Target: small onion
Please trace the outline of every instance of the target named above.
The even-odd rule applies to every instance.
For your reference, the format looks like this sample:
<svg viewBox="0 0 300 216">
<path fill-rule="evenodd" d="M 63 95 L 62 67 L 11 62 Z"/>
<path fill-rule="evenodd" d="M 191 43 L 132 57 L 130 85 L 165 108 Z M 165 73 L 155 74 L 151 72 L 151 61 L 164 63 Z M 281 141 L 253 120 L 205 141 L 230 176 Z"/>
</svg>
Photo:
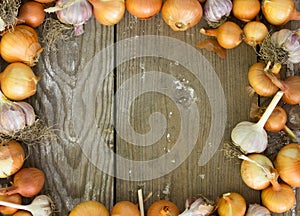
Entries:
<svg viewBox="0 0 300 216">
<path fill-rule="evenodd" d="M 277 155 L 275 163 L 275 166 L 279 173 L 280 178 L 288 184 L 295 187 L 300 187 L 300 144 L 292 143 L 281 148 Z"/>
<path fill-rule="evenodd" d="M 260 1 L 258 0 L 233 0 L 233 7 L 232 11 L 234 16 L 239 19 L 245 22 L 248 22 L 254 19 L 258 14 L 260 10 Z"/>
<path fill-rule="evenodd" d="M 13 195 L 9 195 L 11 196 L 5 195 L 0 195 L 0 201 L 3 201 L 17 204 L 21 204 L 22 202 L 22 198 L 19 194 L 15 194 Z M 9 215 L 13 214 L 19 210 L 14 208 L 4 206 L 0 206 L 0 213 L 4 214 L 5 215 Z"/>
<path fill-rule="evenodd" d="M 124 17 L 125 11 L 125 5 L 124 0 L 88 0 L 93 6 L 93 14 L 96 19 L 100 24 L 109 26 L 117 24 Z"/>
<path fill-rule="evenodd" d="M 167 200 L 158 200 L 151 204 L 147 212 L 147 216 L 164 216 L 168 215 L 177 216 L 179 215 L 179 210 L 177 206 L 172 202 Z"/>
<path fill-rule="evenodd" d="M 126 8 L 129 13 L 136 17 L 140 19 L 148 19 L 159 13 L 161 9 L 163 2 L 162 0 L 146 0 L 148 1 L 140 0 L 126 0 Z"/>
<path fill-rule="evenodd" d="M 54 0 L 34 0 L 41 3 L 50 3 L 56 1 Z"/>
<path fill-rule="evenodd" d="M 198 0 L 184 0 L 186 1 L 178 0 L 168 0 L 163 4 L 162 11 L 162 17 L 165 22 L 170 26 L 172 30 L 177 31 L 185 31 L 190 28 L 196 25 L 201 20 L 203 11 L 202 12 L 202 7 Z"/>
<path fill-rule="evenodd" d="M 217 209 L 219 216 L 240 216 L 244 216 L 246 212 L 246 202 L 243 196 L 238 193 L 233 192 L 231 193 L 225 193 L 220 199 L 218 203 L 218 209 Z"/>
<path fill-rule="evenodd" d="M 32 216 L 32 214 L 27 211 L 20 210 L 18 211 L 14 214 L 12 215 L 15 216 Z"/>
<path fill-rule="evenodd" d="M 21 8 L 20 6 L 18 17 L 17 17 L 20 22 L 24 22 L 25 24 L 35 28 L 42 24 L 45 18 L 46 14 L 44 10 L 44 6 L 40 3 L 35 1 L 28 1 L 21 5 Z"/>
<path fill-rule="evenodd" d="M 19 171 L 22 167 L 24 163 L 25 159 L 25 153 L 23 148 L 19 142 L 12 140 L 7 143 L 0 146 L 0 178 L 6 178 L 14 174 Z"/>
<path fill-rule="evenodd" d="M 136 205 L 129 201 L 118 201 L 113 207 L 111 211 L 111 216 L 140 216 L 140 212 L 137 205 Z"/>
<path fill-rule="evenodd" d="M 263 0 L 262 3 L 262 12 L 264 16 L 269 23 L 273 25 L 277 25 L 277 26 L 286 24 L 288 21 L 293 20 L 299 20 L 300 18 L 300 14 L 296 9 L 294 0 Z"/>
<path fill-rule="evenodd" d="M 243 29 L 244 35 L 244 40 L 247 44 L 251 46 L 255 46 L 260 43 L 265 39 L 268 34 L 268 29 L 264 23 L 257 21 L 251 21 L 246 24 Z"/>
<path fill-rule="evenodd" d="M 208 36 L 212 36 L 216 37 L 218 42 L 220 45 L 221 46 L 226 49 L 231 49 L 237 47 L 242 41 L 242 34 L 243 32 L 241 28 L 235 23 L 230 21 L 226 21 L 226 22 L 219 26 L 218 28 L 214 29 L 206 29 L 202 28 L 200 29 L 200 33 L 201 33 Z"/>
<path fill-rule="evenodd" d="M 12 100 L 23 100 L 35 94 L 36 92 L 36 85 L 40 78 L 36 76 L 35 75 L 30 67 L 22 63 L 16 62 L 18 63 L 12 63 L 7 66 L 1 74 L 0 72 L 0 86 L 3 93 L 6 97 Z"/>
<path fill-rule="evenodd" d="M 69 215 L 70 216 L 85 216 L 89 215 L 98 216 L 109 216 L 109 212 L 107 208 L 101 203 L 97 201 L 85 201 L 80 203 L 72 209 Z"/>
<path fill-rule="evenodd" d="M 38 36 L 35 30 L 27 25 L 22 25 L 15 26 L 13 31 L 8 31 L 2 36 L 1 45 L 0 50 L 1 48 L 1 55 L 4 60 L 8 62 L 22 62 L 30 66 L 34 66 L 38 60 L 39 56 L 43 49 L 38 41 Z"/>
</svg>

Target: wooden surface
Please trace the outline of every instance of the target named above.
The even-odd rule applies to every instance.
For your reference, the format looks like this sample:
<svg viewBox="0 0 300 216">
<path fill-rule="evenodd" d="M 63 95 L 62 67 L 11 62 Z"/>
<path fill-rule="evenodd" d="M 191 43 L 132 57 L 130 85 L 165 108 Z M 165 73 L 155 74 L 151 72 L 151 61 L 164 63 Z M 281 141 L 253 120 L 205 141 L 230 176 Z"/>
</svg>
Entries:
<svg viewBox="0 0 300 216">
<path fill-rule="evenodd" d="M 222 137 L 219 148 L 208 162 L 200 167 L 198 163 L 209 135 L 212 117 L 210 101 L 202 84 L 180 61 L 175 61 L 158 56 L 134 58 L 116 65 L 118 58 L 139 54 L 143 48 L 132 45 L 135 38 L 148 35 L 165 36 L 181 41 L 193 47 L 199 42 L 207 38 L 199 33 L 199 29 L 207 26 L 204 20 L 194 27 L 184 32 L 174 32 L 164 23 L 160 14 L 146 21 L 138 20 L 126 12 L 124 19 L 116 26 L 108 27 L 102 26 L 93 19 L 88 21 L 83 35 L 67 41 L 60 41 L 57 45 L 57 52 L 43 53 L 37 66 L 32 69 L 42 78 L 38 85 L 38 93 L 29 99 L 36 110 L 38 116 L 50 126 L 54 127 L 59 139 L 50 143 L 32 148 L 32 153 L 27 161 L 27 165 L 38 167 L 45 171 L 47 179 L 43 192 L 53 197 L 57 208 L 57 215 L 66 215 L 79 202 L 90 199 L 101 201 L 110 209 L 116 201 L 127 200 L 137 203 L 137 190 L 142 188 L 145 196 L 152 192 L 151 198 L 145 203 L 146 210 L 153 201 L 160 199 L 172 200 L 183 212 L 186 199 L 201 194 L 212 200 L 227 192 L 238 192 L 244 196 L 248 204 L 253 203 L 260 203 L 260 192 L 249 189 L 242 181 L 239 172 L 240 160 L 226 158 L 223 149 L 223 144 L 230 141 L 230 132 L 238 122 L 249 119 L 250 104 L 258 98 L 249 99 L 245 89 L 248 84 L 247 73 L 250 66 L 258 60 L 253 49 L 244 44 L 227 52 L 227 57 L 224 61 L 212 53 L 204 50 L 197 50 L 214 70 L 221 83 L 227 105 L 224 109 L 227 119 L 224 133 L 214 135 Z M 187 128 L 190 134 L 198 134 L 196 143 L 188 157 L 175 169 L 160 177 L 149 180 L 143 170 L 134 170 L 129 166 L 119 166 L 122 158 L 132 161 L 146 161 L 160 157 L 172 151 L 181 130 L 181 114 L 179 108 L 188 109 L 194 101 L 199 113 L 199 128 L 195 127 Z M 156 112 L 161 113 L 166 124 L 166 129 L 161 132 L 161 138 L 145 148 L 137 143 L 136 134 L 145 134 L 160 126 L 150 122 L 151 115 Z M 156 92 L 164 77 L 162 73 L 172 76 L 175 82 L 168 87 L 175 92 L 175 101 L 168 95 Z M 155 167 L 145 167 L 147 173 L 153 173 L 177 161 L 168 160 L 162 162 Z M 208 68 L 199 57 L 188 53 L 191 62 L 198 61 L 199 68 L 203 68 L 206 78 L 210 76 L 207 72 Z M 136 133 L 128 133 L 128 122 L 118 120 L 126 111 L 130 117 L 129 122 Z M 153 80 L 148 78 L 147 73 L 153 71 L 159 75 Z M 153 90 L 139 95 L 144 86 L 150 86 Z M 135 94 L 139 96 L 128 107 L 128 100 Z M 120 42 L 129 38 L 134 38 L 114 47 L 110 47 L 116 42 Z M 166 45 L 162 48 L 172 53 L 174 47 Z M 296 21 L 287 25 L 294 28 L 299 26 Z M 299 212 L 299 200 L 293 212 Z M 121 179 L 113 176 L 128 176 L 129 179 Z M 1 61 L 1 71 L 6 65 Z M 143 84 L 143 79 L 152 83 Z M 135 176 L 140 176 L 140 180 L 134 180 Z M 298 190 L 296 197 L 300 197 Z M 191 147 L 189 142 L 186 146 Z"/>
</svg>

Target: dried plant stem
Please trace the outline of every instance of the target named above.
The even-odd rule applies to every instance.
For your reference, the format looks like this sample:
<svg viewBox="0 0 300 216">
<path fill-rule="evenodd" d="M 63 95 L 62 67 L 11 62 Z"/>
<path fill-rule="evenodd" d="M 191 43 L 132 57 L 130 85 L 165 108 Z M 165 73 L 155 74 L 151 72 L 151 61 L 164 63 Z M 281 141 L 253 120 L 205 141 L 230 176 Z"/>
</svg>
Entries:
<svg viewBox="0 0 300 216">
<path fill-rule="evenodd" d="M 1 0 L 0 3 L 0 33 L 5 30 L 8 29 L 9 29 L 16 25 L 17 21 L 17 17 L 19 8 L 21 4 L 21 0 Z"/>
</svg>

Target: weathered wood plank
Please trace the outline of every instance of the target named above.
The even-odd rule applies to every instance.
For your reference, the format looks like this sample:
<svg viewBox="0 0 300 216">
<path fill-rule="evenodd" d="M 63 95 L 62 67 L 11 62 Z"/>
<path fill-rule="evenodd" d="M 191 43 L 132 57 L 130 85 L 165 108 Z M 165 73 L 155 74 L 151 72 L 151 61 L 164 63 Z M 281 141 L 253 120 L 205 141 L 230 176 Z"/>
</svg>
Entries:
<svg viewBox="0 0 300 216">
<path fill-rule="evenodd" d="M 132 96 L 143 89 L 142 79 L 147 82 L 147 71 L 158 71 L 174 77 L 186 91 L 194 91 L 197 108 L 199 112 L 199 128 L 198 139 L 193 150 L 189 156 L 178 168 L 162 177 L 151 180 L 132 181 L 138 174 L 142 180 L 146 175 L 143 171 L 134 170 L 129 166 L 116 171 L 127 176 L 130 180 L 116 179 L 116 195 L 117 201 L 126 199 L 135 202 L 137 201 L 136 194 L 138 188 L 143 188 L 145 195 L 152 192 L 153 196 L 146 204 L 146 209 L 156 199 L 169 199 L 177 204 L 183 211 L 185 199 L 202 194 L 213 200 L 224 193 L 234 191 L 242 193 L 249 203 L 259 202 L 259 193 L 250 189 L 242 182 L 239 172 L 239 161 L 226 159 L 221 145 L 208 163 L 200 167 L 198 163 L 210 130 L 212 114 L 209 100 L 204 87 L 192 72 L 182 66 L 183 62 L 170 61 L 165 58 L 145 57 L 128 61 L 117 68 L 116 80 L 117 88 L 125 91 L 116 106 L 116 118 L 129 110 L 130 121 L 137 134 L 142 133 L 152 132 L 149 123 L 149 116 L 155 112 L 160 112 L 167 121 L 166 131 L 162 131 L 162 138 L 151 146 L 143 147 L 130 144 L 137 140 L 132 134 L 127 134 L 127 141 L 117 134 L 116 144 L 117 148 L 117 154 L 132 161 L 144 161 L 159 157 L 171 151 L 179 136 L 181 120 L 179 111 L 180 101 L 172 101 L 169 96 L 155 93 L 164 82 L 165 76 L 157 73 L 156 80 L 148 79 L 154 93 L 141 94 L 139 98 L 132 102 L 130 109 L 126 107 Z M 222 60 L 214 54 L 199 50 L 212 66 L 220 80 L 225 94 L 227 105 L 227 120 L 224 134 L 215 134 L 215 136 L 222 136 L 221 144 L 230 140 L 230 130 L 240 121 L 249 119 L 249 110 L 251 102 L 245 90 L 248 84 L 247 77 L 248 68 L 256 61 L 256 55 L 252 48 L 243 44 L 237 48 L 228 52 L 227 60 Z M 204 20 L 195 27 L 185 32 L 174 32 L 164 23 L 159 15 L 149 20 L 144 21 L 138 20 L 126 13 L 125 19 L 117 27 L 117 41 L 132 37 L 139 38 L 146 35 L 167 36 L 180 40 L 194 47 L 196 43 L 206 38 L 199 33 L 200 27 L 205 26 Z M 117 55 L 126 56 L 132 52 L 141 53 L 141 47 L 135 47 L 131 41 L 117 49 Z M 198 61 L 198 67 L 203 69 L 204 79 L 213 75 L 207 74 L 208 67 L 198 58 L 187 52 L 191 64 Z M 158 166 L 150 168 L 145 166 L 146 172 L 154 173 L 158 170 L 162 170 L 173 161 L 162 161 Z M 126 131 L 128 127 L 127 122 L 120 122 L 117 126 Z M 165 51 L 174 52 L 174 47 L 165 45 Z M 188 129 L 190 137 L 196 132 L 194 127 Z M 172 84 L 166 86 L 171 91 L 177 86 Z M 128 85 L 126 92 L 122 87 L 125 81 Z M 158 43 L 152 46 L 161 45 L 158 38 Z M 154 127 L 161 126 L 154 123 Z M 154 138 L 158 134 L 153 134 Z"/>
<path fill-rule="evenodd" d="M 100 170 L 113 170 L 113 157 L 109 154 L 102 154 L 103 148 L 99 148 L 101 142 L 110 147 L 113 143 L 113 134 L 111 130 L 113 123 L 113 73 L 109 73 L 102 83 L 99 76 L 113 66 L 112 50 L 106 53 L 107 57 L 99 61 L 97 56 L 101 50 L 113 43 L 114 27 L 106 27 L 99 25 L 93 18 L 85 26 L 85 33 L 81 36 L 65 41 L 57 42 L 57 52 L 43 53 L 38 64 L 33 70 L 41 77 L 37 92 L 30 100 L 36 111 L 38 116 L 55 129 L 58 140 L 47 144 L 33 147 L 32 152 L 27 161 L 27 165 L 38 167 L 45 171 L 47 179 L 43 192 L 53 196 L 58 210 L 58 215 L 67 215 L 68 211 L 81 201 L 92 199 L 101 201 L 109 208 L 113 203 L 113 178 Z M 100 157 L 99 161 L 106 161 L 99 165 L 96 158 L 91 159 L 93 152 Z M 89 67 L 91 58 L 96 60 L 93 67 Z M 83 148 L 88 149 L 83 152 Z"/>
</svg>

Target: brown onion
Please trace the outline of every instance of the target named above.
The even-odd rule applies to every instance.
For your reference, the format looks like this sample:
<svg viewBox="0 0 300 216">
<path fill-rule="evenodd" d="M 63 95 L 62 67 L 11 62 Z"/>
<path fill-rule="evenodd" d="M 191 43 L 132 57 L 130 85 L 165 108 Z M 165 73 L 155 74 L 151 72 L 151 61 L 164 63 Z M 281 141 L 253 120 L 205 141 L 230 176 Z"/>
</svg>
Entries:
<svg viewBox="0 0 300 216">
<path fill-rule="evenodd" d="M 273 25 L 283 25 L 287 23 L 288 21 L 293 20 L 300 20 L 300 14 L 296 9 L 294 0 L 263 0 L 262 3 L 262 12 L 264 16 L 269 23 Z"/>
<path fill-rule="evenodd" d="M 106 25 L 108 26 L 117 24 L 124 17 L 125 9 L 125 5 L 124 0 L 88 0 L 93 6 L 93 14 L 97 21 L 101 24 Z"/>
<path fill-rule="evenodd" d="M 29 1 L 22 4 L 19 10 L 18 18 L 19 22 L 22 22 L 34 28 L 35 28 L 42 24 L 45 18 L 46 14 L 44 10 L 44 6 L 40 3 L 35 1 Z"/>
<path fill-rule="evenodd" d="M 10 195 L 17 194 L 17 193 L 23 196 L 24 197 L 32 197 L 36 195 L 40 192 L 43 187 L 45 179 L 45 176 L 43 171 L 37 168 L 31 167 L 27 168 L 23 168 L 17 172 L 14 176 L 13 181 L 13 185 L 9 187 L 0 189 L 0 193 L 3 194 Z"/>
<path fill-rule="evenodd" d="M 19 142 L 12 140 L 8 142 L 7 143 L 0 146 L 0 178 L 6 178 L 14 174 L 21 169 L 24 163 L 25 157 L 24 149 L 23 148 Z"/>
<path fill-rule="evenodd" d="M 36 76 L 35 75 L 30 67 L 22 63 L 16 62 L 18 63 L 12 63 L 7 66 L 1 74 L 0 72 L 0 86 L 3 93 L 6 97 L 12 100 L 23 100 L 35 94 L 36 92 L 36 85 L 40 78 Z"/>
<path fill-rule="evenodd" d="M 128 215 L 135 216 L 140 216 L 140 212 L 138 208 L 138 206 L 133 203 L 129 201 L 118 201 L 113 207 L 111 211 L 111 216 L 130 216 Z"/>
<path fill-rule="evenodd" d="M 107 208 L 101 203 L 97 201 L 84 201 L 80 203 L 73 208 L 70 213 L 69 216 L 85 216 L 89 215 L 98 216 L 109 216 L 109 212 Z"/>
<path fill-rule="evenodd" d="M 276 169 L 278 170 L 280 178 L 288 184 L 295 187 L 300 187 L 300 144 L 292 143 L 281 148 L 277 155 L 275 163 Z"/>
<path fill-rule="evenodd" d="M 151 204 L 147 212 L 147 216 L 178 216 L 179 214 L 179 210 L 177 206 L 172 202 L 167 200 L 158 200 Z"/>
<path fill-rule="evenodd" d="M 221 46 L 226 49 L 231 49 L 237 47 L 242 41 L 242 34 L 243 32 L 241 28 L 235 23 L 230 21 L 226 21 L 226 22 L 219 26 L 218 28 L 214 29 L 206 29 L 202 28 L 200 29 L 200 33 L 201 33 L 208 36 L 212 36 L 216 37 L 218 42 L 220 45 Z"/>
<path fill-rule="evenodd" d="M 260 43 L 265 39 L 268 34 L 268 29 L 264 23 L 257 21 L 251 21 L 246 24 L 243 29 L 244 35 L 244 40 L 247 44 L 251 46 L 255 46 Z"/>
<path fill-rule="evenodd" d="M 126 0 L 125 2 L 127 11 L 134 16 L 140 19 L 148 19 L 159 13 L 161 9 L 163 2 L 162 0 L 146 0 L 148 1 L 142 0 Z"/>
<path fill-rule="evenodd" d="M 266 64 L 262 62 L 256 62 L 258 63 L 254 63 L 249 69 L 248 74 L 248 80 L 251 86 L 258 95 L 262 96 L 266 96 L 266 97 L 274 95 L 278 90 L 279 89 L 266 75 L 264 71 Z"/>
<path fill-rule="evenodd" d="M 0 195 L 0 201 L 4 201 L 17 204 L 21 204 L 22 202 L 22 198 L 19 194 L 15 194 L 13 195 Z M 19 210 L 14 208 L 4 206 L 0 206 L 0 213 L 5 214 L 3 215 L 8 215 L 13 214 Z"/>
<path fill-rule="evenodd" d="M 170 26 L 172 30 L 177 31 L 184 31 L 194 26 L 201 20 L 203 12 L 202 7 L 198 0 L 184 0 L 186 1 L 178 0 L 168 0 L 163 4 L 162 11 L 162 17 L 165 22 Z"/>
<path fill-rule="evenodd" d="M 217 209 L 219 216 L 244 216 L 246 212 L 246 202 L 243 196 L 238 193 L 232 192 L 233 193 L 229 193 L 223 194 L 218 203 L 218 209 Z"/>
<path fill-rule="evenodd" d="M 14 214 L 12 215 L 15 216 L 32 216 L 32 214 L 27 211 L 20 210 L 18 211 Z"/>
<path fill-rule="evenodd" d="M 260 10 L 260 1 L 258 0 L 233 0 L 233 7 L 232 11 L 234 16 L 239 19 L 245 22 L 248 22 L 254 19 L 258 14 Z"/>
<path fill-rule="evenodd" d="M 54 0 L 34 0 L 41 3 L 50 3 L 56 1 Z"/>
<path fill-rule="evenodd" d="M 8 62 L 22 62 L 30 66 L 34 66 L 38 60 L 39 56 L 43 49 L 38 41 L 38 36 L 35 30 L 27 25 L 22 25 L 15 26 L 13 31 L 8 31 L 2 36 L 1 45 L 0 50 L 1 48 L 1 55 L 4 60 Z"/>
</svg>

